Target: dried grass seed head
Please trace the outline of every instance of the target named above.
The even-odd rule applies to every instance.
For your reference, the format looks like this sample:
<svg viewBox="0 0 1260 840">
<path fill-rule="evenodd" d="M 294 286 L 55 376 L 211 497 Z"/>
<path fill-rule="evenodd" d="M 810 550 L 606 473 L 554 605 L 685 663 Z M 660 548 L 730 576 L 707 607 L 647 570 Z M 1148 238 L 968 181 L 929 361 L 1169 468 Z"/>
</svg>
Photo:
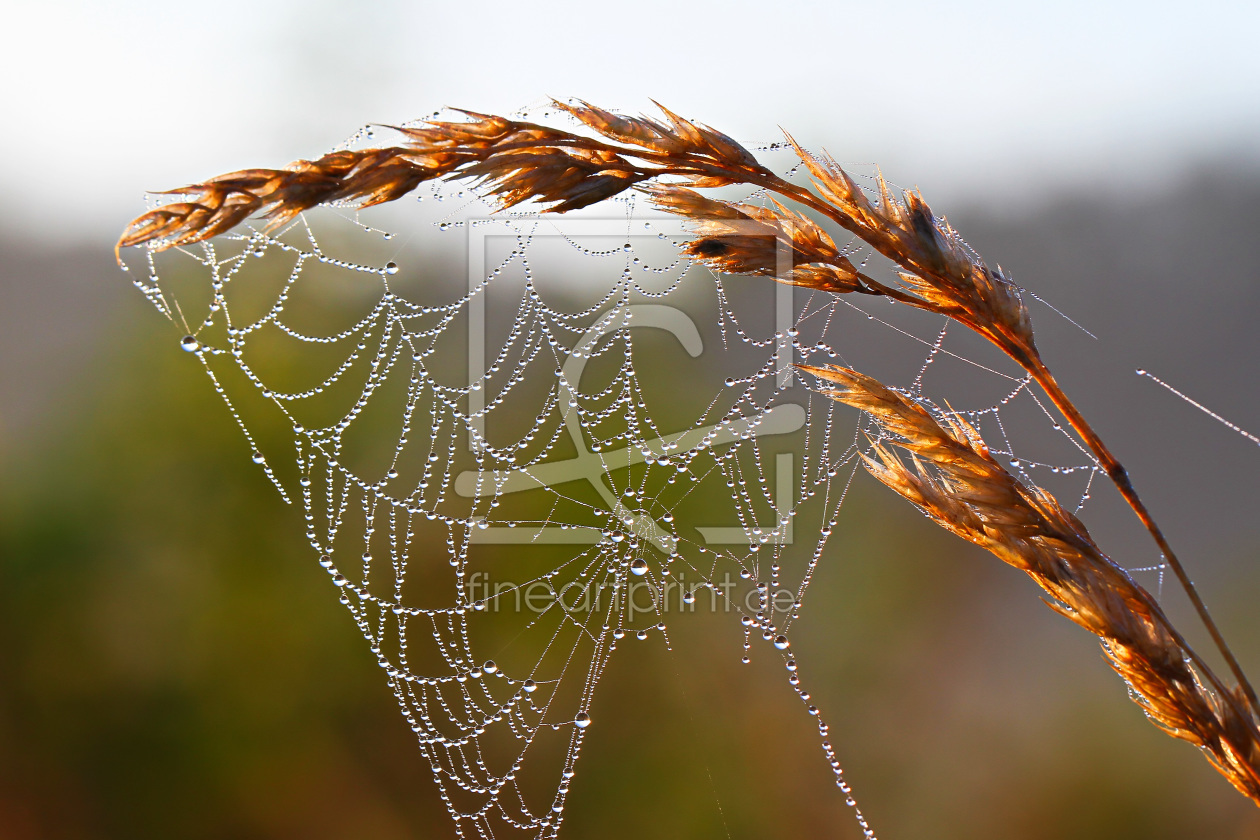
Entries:
<svg viewBox="0 0 1260 840">
<path fill-rule="evenodd" d="M 1154 723 L 1173 736 L 1199 746 L 1217 770 L 1241 792 L 1260 805 L 1260 730 L 1243 693 L 1228 690 L 1176 632 L 1153 598 L 1098 549 L 1082 523 L 1043 489 L 1024 485 L 994 460 L 974 429 L 958 417 L 936 418 L 917 402 L 860 373 L 846 368 L 801 366 L 827 384 L 824 394 L 870 414 L 882 431 L 865 463 L 873 475 L 945 528 L 1028 574 L 1050 597 L 1047 605 L 1098 637 L 1107 661 L 1131 688 L 1135 700 Z M 907 451 L 909 463 L 897 455 L 893 448 Z"/>
</svg>

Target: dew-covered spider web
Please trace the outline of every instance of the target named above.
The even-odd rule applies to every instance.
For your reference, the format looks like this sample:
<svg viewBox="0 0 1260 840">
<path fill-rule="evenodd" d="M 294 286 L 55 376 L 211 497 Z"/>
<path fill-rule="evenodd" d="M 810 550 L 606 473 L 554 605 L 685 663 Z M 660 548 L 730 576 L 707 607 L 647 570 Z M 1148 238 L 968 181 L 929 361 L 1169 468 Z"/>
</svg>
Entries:
<svg viewBox="0 0 1260 840">
<path fill-rule="evenodd" d="M 1098 465 L 1068 433 L 1043 434 L 1055 421 L 1021 372 L 942 319 L 870 299 L 852 300 L 777 284 L 765 278 L 717 276 L 680 255 L 686 229 L 633 194 L 569 215 L 500 212 L 457 181 L 428 185 L 412 196 L 378 208 L 319 207 L 271 234 L 249 225 L 201 244 L 146 255 L 130 267 L 135 284 L 181 331 L 180 345 L 199 360 L 247 440 L 243 452 L 305 517 L 306 539 L 383 671 L 460 837 L 557 836 L 584 744 L 616 721 L 600 718 L 600 681 L 627 644 L 671 645 L 671 628 L 699 610 L 729 613 L 737 658 L 774 657 L 802 712 L 816 720 L 822 754 L 862 833 L 875 836 L 853 797 L 825 716 L 813 702 L 790 643 L 867 442 L 857 413 L 817 394 L 793 362 L 845 364 L 901 386 L 937 410 L 963 413 L 1026 482 L 1052 486 L 1061 499 L 1087 499 Z M 786 174 L 800 162 L 776 144 L 755 151 Z M 846 252 L 872 272 L 880 261 L 855 240 Z M 1016 426 L 1040 429 L 1016 440 Z"/>
</svg>

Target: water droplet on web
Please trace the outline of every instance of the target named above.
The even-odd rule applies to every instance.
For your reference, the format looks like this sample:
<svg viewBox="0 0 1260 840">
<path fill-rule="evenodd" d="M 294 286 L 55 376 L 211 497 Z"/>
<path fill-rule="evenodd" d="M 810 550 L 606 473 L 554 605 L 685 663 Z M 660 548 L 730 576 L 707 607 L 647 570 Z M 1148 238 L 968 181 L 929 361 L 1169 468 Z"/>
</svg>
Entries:
<svg viewBox="0 0 1260 840">
<path fill-rule="evenodd" d="M 251 460 L 256 464 L 262 464 L 265 462 L 265 458 L 261 452 L 256 451 L 251 454 Z"/>
<path fill-rule="evenodd" d="M 773 643 L 775 648 L 782 650 L 788 648 L 790 643 L 786 636 L 780 635 L 775 638 Z"/>
<path fill-rule="evenodd" d="M 399 267 L 396 262 L 390 261 L 386 263 L 384 269 L 386 274 L 393 275 L 398 273 Z"/>
<path fill-rule="evenodd" d="M 523 690 L 526 692 L 531 693 L 536 690 L 537 686 L 534 680 L 530 679 L 526 679 L 522 685 Z"/>
<path fill-rule="evenodd" d="M 482 667 L 485 672 L 491 674 L 498 672 L 498 667 L 496 663 L 492 660 L 487 660 Z"/>
<path fill-rule="evenodd" d="M 583 712 L 580 712 L 575 716 L 574 723 L 578 728 L 584 729 L 590 725 L 591 719 L 587 713 Z"/>
<path fill-rule="evenodd" d="M 648 564 L 641 558 L 637 558 L 630 564 L 630 572 L 636 575 L 644 575 L 648 570 Z"/>
<path fill-rule="evenodd" d="M 185 335 L 180 342 L 180 347 L 187 352 L 196 352 L 200 347 L 198 340 L 193 335 Z"/>
</svg>

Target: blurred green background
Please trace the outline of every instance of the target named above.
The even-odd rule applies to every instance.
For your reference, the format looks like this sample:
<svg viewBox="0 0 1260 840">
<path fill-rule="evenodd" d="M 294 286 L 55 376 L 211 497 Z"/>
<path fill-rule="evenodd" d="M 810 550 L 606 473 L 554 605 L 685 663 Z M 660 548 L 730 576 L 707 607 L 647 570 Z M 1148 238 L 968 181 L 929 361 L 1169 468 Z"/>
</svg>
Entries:
<svg viewBox="0 0 1260 840">
<path fill-rule="evenodd" d="M 194 359 L 113 264 L 112 238 L 140 207 L 138 191 L 321 152 L 367 120 L 402 120 L 447 103 L 505 111 L 547 94 L 587 96 L 601 105 L 637 109 L 650 95 L 747 140 L 774 139 L 778 123 L 848 163 L 877 159 L 895 182 L 917 184 L 981 253 L 1099 336 L 1095 341 L 1042 308 L 1034 309 L 1042 352 L 1126 464 L 1249 672 L 1260 677 L 1260 450 L 1132 372 L 1145 367 L 1254 433 L 1260 428 L 1260 186 L 1254 8 L 1233 4 L 1062 4 L 1037 11 L 981 2 L 850 6 L 647 4 L 633 14 L 562 3 L 496 5 L 474 23 L 462 7 L 226 2 L 212 6 L 56 2 L 6 10 L 14 31 L 0 102 L 12 116 L 0 177 L 0 641 L 0 839 L 143 838 L 406 838 L 454 836 L 429 775 L 377 666 L 302 538 L 300 518 L 261 476 Z M 863 810 L 884 840 L 1023 838 L 1260 839 L 1260 810 L 1235 793 L 1192 748 L 1164 736 L 1144 720 L 1089 638 L 1041 605 L 1030 582 L 938 530 L 871 480 L 859 480 L 847 502 L 792 642 Z M 743 667 L 734 622 L 699 617 L 678 632 L 672 654 L 655 644 L 621 651 L 603 682 L 561 836 L 612 838 L 859 837 L 832 782 L 811 721 L 765 656 Z M 1110 491 L 1098 490 L 1085 518 L 1101 545 L 1130 566 L 1150 563 L 1152 550 Z M 1201 652 L 1208 646 L 1169 584 L 1164 603 Z"/>
<path fill-rule="evenodd" d="M 27 382 L 5 418 L 0 677 L 0 838 L 235 837 L 395 838 L 452 835 L 427 771 L 372 658 L 301 537 L 300 519 L 248 461 L 247 447 L 173 328 L 130 289 L 106 248 L 46 252 L 10 242 L 4 251 L 7 286 L 68 293 L 36 322 L 12 323 L 5 355 L 8 382 Z M 871 480 L 858 480 L 794 634 L 794 647 L 862 806 L 882 837 L 1260 838 L 1260 812 L 1230 789 L 1191 748 L 1164 737 L 1143 720 L 1089 638 L 1040 605 L 1031 583 L 938 530 Z M 1255 448 L 1151 387 L 1129 396 L 1126 360 L 1139 357 L 1241 421 L 1255 411 L 1254 250 L 1239 209 L 1260 206 L 1260 184 L 1202 172 L 1158 200 L 1054 204 L 1016 222 L 957 218 L 973 245 L 1022 270 L 1021 281 L 1094 327 L 1109 325 L 1113 335 L 1097 344 L 1044 316 L 1043 344 L 1108 434 L 1130 426 L 1118 447 L 1199 575 L 1207 598 L 1246 664 L 1260 660 L 1256 502 Z M 672 623 L 673 652 L 654 644 L 619 652 L 595 699 L 601 725 L 587 741 L 564 828 L 572 837 L 852 837 L 857 830 L 830 781 L 812 725 L 772 664 L 738 665 L 740 634 L 729 616 Z M 1106 490 L 1086 516 L 1102 543 L 1135 560 L 1150 553 Z M 1158 236 L 1163 228 L 1199 231 L 1194 251 Z M 1136 277 L 1149 292 L 1136 299 L 1114 288 L 1117 277 Z M 1192 271 L 1212 293 L 1171 293 Z M 1190 619 L 1169 586 L 1165 600 L 1184 625 Z M 1073 267 L 1054 264 L 1068 246 Z"/>
</svg>

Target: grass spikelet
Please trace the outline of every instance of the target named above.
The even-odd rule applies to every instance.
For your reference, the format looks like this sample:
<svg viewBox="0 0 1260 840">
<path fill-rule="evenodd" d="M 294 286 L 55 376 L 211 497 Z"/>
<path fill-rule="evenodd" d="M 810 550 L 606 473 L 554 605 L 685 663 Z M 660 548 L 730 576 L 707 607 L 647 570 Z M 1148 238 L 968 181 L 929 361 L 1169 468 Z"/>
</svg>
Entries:
<svg viewBox="0 0 1260 840">
<path fill-rule="evenodd" d="M 824 394 L 870 414 L 882 432 L 864 464 L 877 479 L 911 502 L 947 530 L 983 548 L 1028 575 L 1050 596 L 1049 606 L 1098 637 L 1110 666 L 1132 687 L 1134 699 L 1153 722 L 1169 734 L 1200 747 L 1216 769 L 1242 793 L 1260 805 L 1260 731 L 1243 698 L 1228 690 L 1178 634 L 1153 598 L 1097 547 L 1083 524 L 1043 489 L 1025 486 L 993 459 L 974 428 L 955 416 L 935 417 L 915 401 L 852 369 L 801 367 L 824 382 Z M 895 453 L 896 448 L 909 453 L 909 464 Z"/>
<path fill-rule="evenodd" d="M 842 255 L 832 239 L 817 223 L 773 200 L 770 208 L 747 204 L 734 204 L 709 199 L 689 188 L 655 184 L 642 187 L 658 208 L 687 218 L 696 237 L 683 246 L 684 252 L 717 272 L 769 276 L 789 283 L 836 293 L 861 292 L 876 294 L 864 282 L 874 282 L 860 273 L 848 258 Z"/>
</svg>

